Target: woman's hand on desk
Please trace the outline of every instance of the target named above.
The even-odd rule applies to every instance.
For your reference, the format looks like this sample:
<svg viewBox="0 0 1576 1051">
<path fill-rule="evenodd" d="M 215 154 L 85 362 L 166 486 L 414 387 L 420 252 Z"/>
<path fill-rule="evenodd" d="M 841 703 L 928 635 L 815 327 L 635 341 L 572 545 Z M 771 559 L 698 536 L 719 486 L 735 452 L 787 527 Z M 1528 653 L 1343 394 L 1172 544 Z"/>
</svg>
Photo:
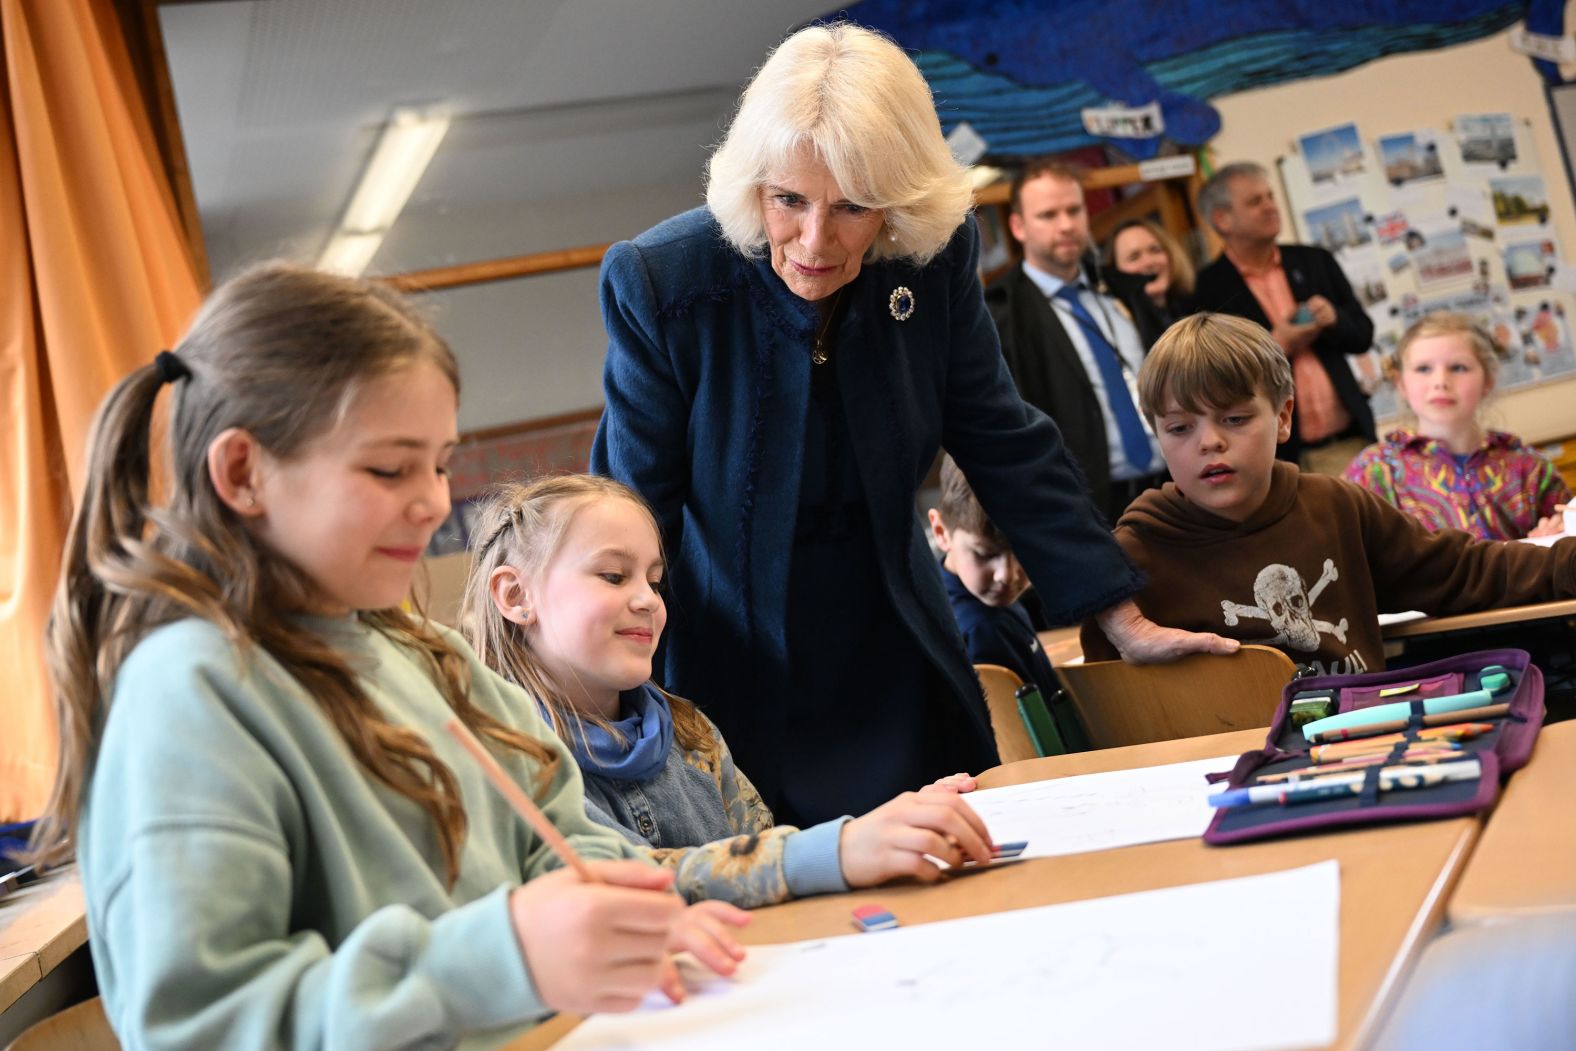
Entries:
<svg viewBox="0 0 1576 1051">
<path fill-rule="evenodd" d="M 515 934 L 541 1001 L 557 1011 L 581 1014 L 632 1010 L 672 967 L 667 949 L 685 905 L 671 889 L 673 873 L 633 860 L 588 862 L 602 883 L 586 883 L 571 868 L 560 869 L 537 877 L 510 892 L 510 912 Z"/>
<path fill-rule="evenodd" d="M 900 877 L 912 877 L 928 883 L 941 878 L 942 870 L 926 857 L 940 859 L 955 867 L 969 860 L 988 865 L 992 857 L 990 835 L 982 819 L 953 791 L 923 791 L 904 794 L 843 826 L 840 842 L 840 863 L 845 882 L 852 888 L 869 887 Z"/>
<path fill-rule="evenodd" d="M 1098 614 L 1095 621 L 1126 662 L 1136 664 L 1169 662 L 1194 653 L 1231 654 L 1240 648 L 1240 642 L 1212 633 L 1198 633 L 1162 627 L 1142 615 L 1134 601 L 1128 599 Z"/>
</svg>

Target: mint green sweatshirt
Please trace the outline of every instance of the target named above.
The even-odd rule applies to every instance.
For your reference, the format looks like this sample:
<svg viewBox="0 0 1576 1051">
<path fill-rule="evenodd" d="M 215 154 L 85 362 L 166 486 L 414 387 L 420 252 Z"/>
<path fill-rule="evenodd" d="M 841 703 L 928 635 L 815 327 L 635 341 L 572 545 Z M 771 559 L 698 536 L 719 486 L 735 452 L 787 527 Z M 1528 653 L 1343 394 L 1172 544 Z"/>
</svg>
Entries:
<svg viewBox="0 0 1576 1051">
<path fill-rule="evenodd" d="M 508 889 L 560 863 L 493 790 L 475 762 L 441 728 L 450 710 L 415 654 L 358 621 L 314 618 L 309 621 L 351 659 L 369 696 L 389 720 L 418 730 L 458 778 L 469 819 L 457 884 L 448 890 L 434 823 L 418 805 L 372 781 L 304 688 L 259 648 L 243 662 L 215 626 L 190 619 L 159 628 L 136 646 L 118 673 L 77 836 L 93 957 L 108 1017 L 126 1048 L 271 1048 L 380 1049 L 496 1046 L 546 1014 L 515 938 L 507 908 Z M 636 856 L 620 836 L 586 819 L 580 771 L 522 692 L 480 665 L 457 635 L 446 635 L 470 659 L 474 702 L 502 722 L 542 739 L 561 756 L 555 778 L 537 802 L 582 855 L 602 859 Z M 520 752 L 495 752 L 517 781 L 531 786 L 537 767 Z"/>
</svg>

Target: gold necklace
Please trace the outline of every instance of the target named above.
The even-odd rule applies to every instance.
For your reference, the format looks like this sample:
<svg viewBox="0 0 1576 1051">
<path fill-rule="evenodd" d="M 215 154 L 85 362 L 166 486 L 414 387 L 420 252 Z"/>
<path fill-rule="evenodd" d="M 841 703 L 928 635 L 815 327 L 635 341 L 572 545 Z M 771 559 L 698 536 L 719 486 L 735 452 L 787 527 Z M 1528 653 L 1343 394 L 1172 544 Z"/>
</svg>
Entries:
<svg viewBox="0 0 1576 1051">
<path fill-rule="evenodd" d="M 825 364 L 829 359 L 825 346 L 826 339 L 829 334 L 829 330 L 834 320 L 843 290 L 840 287 L 825 318 L 815 336 L 811 356 L 812 363 L 817 366 Z"/>
</svg>

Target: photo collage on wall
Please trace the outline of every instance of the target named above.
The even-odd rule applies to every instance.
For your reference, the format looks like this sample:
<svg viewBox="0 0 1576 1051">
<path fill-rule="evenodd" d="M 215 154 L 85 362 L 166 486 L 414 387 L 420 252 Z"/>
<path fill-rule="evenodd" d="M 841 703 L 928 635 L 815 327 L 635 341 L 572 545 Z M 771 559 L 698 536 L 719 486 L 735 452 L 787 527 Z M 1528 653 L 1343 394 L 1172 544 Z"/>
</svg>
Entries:
<svg viewBox="0 0 1576 1051">
<path fill-rule="evenodd" d="M 1503 113 L 1458 115 L 1447 129 L 1403 129 L 1366 140 L 1353 122 L 1299 136 L 1297 153 L 1281 159 L 1280 170 L 1299 241 L 1322 246 L 1334 254 L 1375 325 L 1375 348 L 1368 355 L 1350 360 L 1381 421 L 1398 418 L 1402 405 L 1386 368 L 1405 326 L 1430 312 L 1447 309 L 1474 316 L 1496 336 L 1502 356 L 1498 387 L 1510 389 L 1576 374 L 1570 312 L 1575 308 L 1576 268 L 1567 267 L 1551 223 L 1548 185 L 1535 157 L 1526 123 Z"/>
</svg>

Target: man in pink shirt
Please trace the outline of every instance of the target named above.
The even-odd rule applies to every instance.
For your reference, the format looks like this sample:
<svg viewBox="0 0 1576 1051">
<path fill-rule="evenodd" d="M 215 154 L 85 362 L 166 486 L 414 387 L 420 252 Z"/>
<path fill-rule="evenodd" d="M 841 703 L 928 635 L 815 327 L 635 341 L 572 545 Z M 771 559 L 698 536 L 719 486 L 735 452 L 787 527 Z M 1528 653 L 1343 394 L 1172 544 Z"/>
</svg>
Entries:
<svg viewBox="0 0 1576 1051">
<path fill-rule="evenodd" d="M 1225 252 L 1198 275 L 1193 307 L 1247 318 L 1268 329 L 1291 361 L 1296 389 L 1296 408 L 1291 438 L 1277 449 L 1277 455 L 1318 473 L 1340 474 L 1357 452 L 1376 439 L 1372 410 L 1346 359 L 1366 352 L 1372 344 L 1373 326 L 1331 253 L 1319 247 L 1277 244 L 1282 220 L 1265 169 L 1253 163 L 1236 163 L 1223 167 L 1204 184 L 1199 196 L 1199 211 L 1224 241 Z"/>
</svg>

